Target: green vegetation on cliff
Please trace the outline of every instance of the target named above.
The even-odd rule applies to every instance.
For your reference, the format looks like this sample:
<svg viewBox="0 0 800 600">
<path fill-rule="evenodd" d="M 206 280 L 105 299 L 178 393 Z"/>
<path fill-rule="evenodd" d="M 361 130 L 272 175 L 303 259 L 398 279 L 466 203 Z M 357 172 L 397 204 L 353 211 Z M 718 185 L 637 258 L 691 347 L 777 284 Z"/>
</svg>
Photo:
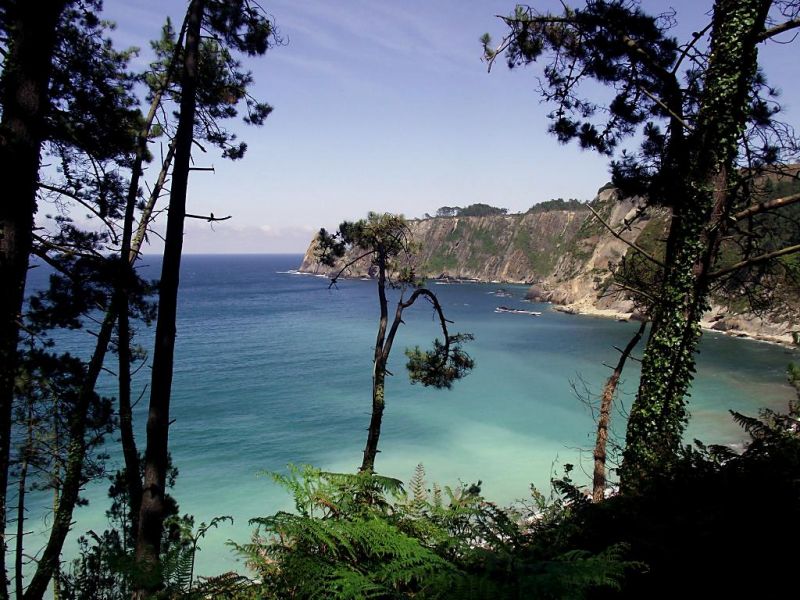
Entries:
<svg viewBox="0 0 800 600">
<path fill-rule="evenodd" d="M 454 207 L 444 206 L 439 208 L 436 213 L 436 217 L 473 217 L 494 216 L 507 214 L 508 209 L 495 207 L 484 203 L 478 203 L 463 207 Z"/>
<path fill-rule="evenodd" d="M 422 219 L 409 222 L 410 231 L 419 247 L 415 266 L 419 275 L 425 277 L 438 277 L 471 278 L 488 281 L 528 282 L 549 277 L 572 239 L 591 214 L 582 202 L 577 210 L 563 210 L 552 205 L 549 209 L 509 215 L 503 211 L 487 216 L 456 216 Z M 307 252 L 300 270 L 307 272 L 318 272 L 325 269 L 314 258 L 314 245 L 313 241 Z M 367 275 L 368 264 L 356 264 L 349 274 L 354 276 Z"/>
</svg>

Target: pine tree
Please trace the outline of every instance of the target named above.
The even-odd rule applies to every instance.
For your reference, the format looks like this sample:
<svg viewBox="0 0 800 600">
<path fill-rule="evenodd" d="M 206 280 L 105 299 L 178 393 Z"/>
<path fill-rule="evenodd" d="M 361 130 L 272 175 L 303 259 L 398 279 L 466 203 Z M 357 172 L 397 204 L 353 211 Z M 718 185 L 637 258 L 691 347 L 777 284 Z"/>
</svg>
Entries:
<svg viewBox="0 0 800 600">
<path fill-rule="evenodd" d="M 21 310 L 31 247 L 41 147 L 46 136 L 45 125 L 50 104 L 49 88 L 53 56 L 57 40 L 56 30 L 68 1 L 50 2 L 44 7 L 20 0 L 6 3 L 0 9 L 0 28 L 5 45 L 2 77 L 0 81 L 0 100 L 2 104 L 2 120 L 0 124 L 0 175 L 4 184 L 4 198 L 0 206 L 0 335 L 0 598 L 8 598 L 5 560 L 6 548 L 5 527 L 13 396 L 17 365 L 18 321 Z"/>
<path fill-rule="evenodd" d="M 380 315 L 373 359 L 372 410 L 366 445 L 360 470 L 367 473 L 374 472 L 385 402 L 385 383 L 389 356 L 405 310 L 422 298 L 431 302 L 445 341 L 434 340 L 433 350 L 424 351 L 417 347 L 406 351 L 408 358 L 407 367 L 411 381 L 439 388 L 450 388 L 454 381 L 466 375 L 474 366 L 472 359 L 462 349 L 461 344 L 472 339 L 470 334 L 449 334 L 446 317 L 436 295 L 426 288 L 418 286 L 410 260 L 413 246 L 408 225 L 401 215 L 370 213 L 366 220 L 342 223 L 336 233 L 330 234 L 322 229 L 317 237 L 319 257 L 324 264 L 333 265 L 337 258 L 341 259 L 349 249 L 356 257 L 348 257 L 344 264 L 333 278 L 331 286 L 348 269 L 358 261 L 369 258 L 370 263 L 376 270 Z M 393 320 L 389 324 L 389 304 L 386 287 L 400 287 L 401 293 Z M 405 300 L 405 293 L 408 288 L 413 290 Z"/>
<path fill-rule="evenodd" d="M 683 45 L 668 35 L 669 19 L 648 16 L 633 1 L 588 1 L 583 9 L 566 8 L 561 15 L 543 14 L 520 6 L 506 21 L 511 33 L 494 49 L 487 35 L 482 41 L 490 63 L 503 54 L 511 67 L 533 63 L 546 55 L 550 61 L 544 71 L 543 96 L 554 105 L 550 130 L 561 142 L 575 140 L 583 147 L 612 156 L 625 138 L 639 134 L 642 141 L 639 152 L 622 152 L 612 164 L 613 182 L 627 194 L 647 196 L 649 204 L 669 208 L 671 215 L 664 262 L 638 248 L 631 248 L 660 269 L 660 288 L 652 312 L 652 326 L 644 354 L 639 390 L 630 415 L 621 475 L 624 487 L 631 491 L 671 465 L 679 453 L 688 416 L 686 402 L 695 368 L 695 354 L 700 337 L 700 320 L 708 305 L 711 285 L 739 268 L 770 263 L 799 250 L 797 243 L 761 253 L 764 243 L 750 243 L 738 264 L 727 266 L 718 263 L 722 241 L 731 230 L 751 240 L 761 240 L 746 219 L 796 203 L 800 195 L 792 195 L 775 202 L 759 202 L 758 180 L 796 158 L 793 133 L 776 122 L 778 109 L 758 68 L 757 45 L 799 25 L 795 18 L 776 23 L 768 16 L 771 8 L 779 19 L 781 8 L 794 3 L 717 0 L 710 23 Z M 610 103 L 584 97 L 581 85 L 590 79 L 614 89 Z"/>
<path fill-rule="evenodd" d="M 165 511 L 165 486 L 169 456 L 168 441 L 172 376 L 175 346 L 177 301 L 184 224 L 186 217 L 187 190 L 192 150 L 197 130 L 208 141 L 223 149 L 223 156 L 233 159 L 241 158 L 246 150 L 245 143 L 235 143 L 235 136 L 222 129 L 221 122 L 237 115 L 237 103 L 244 102 L 247 110 L 246 123 L 261 125 L 271 110 L 269 105 L 255 101 L 247 90 L 253 79 L 232 56 L 231 51 L 261 56 L 277 40 L 272 23 L 257 3 L 246 0 L 227 2 L 216 0 L 192 0 L 187 11 L 186 41 L 176 96 L 179 100 L 178 124 L 175 133 L 175 152 L 164 253 L 160 282 L 147 429 L 147 440 L 144 456 L 144 477 L 136 543 L 136 555 L 141 579 L 137 585 L 136 596 L 141 597 L 154 593 L 162 584 L 159 557 Z M 211 39 L 201 41 L 201 30 L 211 33 Z"/>
<path fill-rule="evenodd" d="M 65 214 L 55 219 L 55 231 L 33 230 L 33 216 L 50 193 L 69 198 L 68 202 L 88 210 L 106 226 L 118 215 L 120 179 L 116 172 L 132 146 L 130 133 L 139 116 L 130 93 L 131 81 L 127 75 L 126 63 L 129 53 L 115 51 L 103 36 L 103 26 L 95 15 L 100 2 L 82 2 L 51 2 L 43 9 L 30 3 L 7 2 L 2 8 L 3 39 L 8 46 L 3 67 L 3 174 L 12 184 L 8 202 L 4 202 L 2 276 L 10 285 L 3 285 L 3 322 L 2 351 L 16 353 L 2 361 L 2 412 L 6 413 L 6 376 L 15 377 L 22 350 L 16 347 L 17 335 L 14 331 L 25 319 L 33 318 L 27 329 L 43 335 L 51 327 L 79 327 L 79 315 L 99 305 L 109 278 L 98 250 L 114 231 L 80 231 Z M 91 415 L 98 402 L 93 388 L 80 398 L 75 393 L 91 369 L 76 371 L 75 358 L 37 350 L 26 354 L 25 369 L 30 373 L 38 368 L 36 364 L 60 364 L 74 389 L 62 392 L 65 429 L 77 421 L 77 413 L 82 413 L 82 431 L 95 427 Z M 12 263 L 26 267 L 33 253 L 57 270 L 48 293 L 31 302 L 33 317 L 20 315 L 21 305 L 10 301 L 26 282 L 12 273 Z M 40 156 L 45 153 L 60 163 L 62 179 L 59 183 L 47 181 L 39 171 Z M 2 510 L 4 518 L 8 468 L 8 445 L 3 441 L 2 460 Z M 57 545 L 39 561 L 47 571 L 56 568 Z M 71 521 L 56 521 L 54 529 L 66 533 Z M 5 440 L 6 429 L 14 425 L 3 416 L 0 437 Z M 79 480 L 92 470 L 82 463 Z M 15 155 L 5 161 L 6 150 Z"/>
</svg>

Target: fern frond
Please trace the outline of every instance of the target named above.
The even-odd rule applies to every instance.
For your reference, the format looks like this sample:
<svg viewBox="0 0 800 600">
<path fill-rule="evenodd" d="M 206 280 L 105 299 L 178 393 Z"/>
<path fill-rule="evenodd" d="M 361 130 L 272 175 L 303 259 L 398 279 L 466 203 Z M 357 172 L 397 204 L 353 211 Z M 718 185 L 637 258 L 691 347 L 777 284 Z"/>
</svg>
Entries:
<svg viewBox="0 0 800 600">
<path fill-rule="evenodd" d="M 522 589 L 534 597 L 556 597 L 563 598 L 584 597 L 587 591 L 596 588 L 606 588 L 618 591 L 626 570 L 634 569 L 642 570 L 646 567 L 641 563 L 623 560 L 624 554 L 627 549 L 625 545 L 619 544 L 610 547 L 598 554 L 592 554 L 583 550 L 573 550 L 566 552 L 554 560 L 537 562 L 529 566 L 529 570 L 522 580 Z"/>
<path fill-rule="evenodd" d="M 735 411 L 729 411 L 732 416 L 734 421 L 747 433 L 754 439 L 762 438 L 768 431 L 768 426 L 762 421 L 756 418 L 747 416 Z"/>
<path fill-rule="evenodd" d="M 256 598 L 258 593 L 257 585 L 247 577 L 234 572 L 228 572 L 216 576 L 208 577 L 199 577 L 197 583 L 194 587 L 192 597 L 205 600 L 219 600 L 252 598 Z"/>
</svg>

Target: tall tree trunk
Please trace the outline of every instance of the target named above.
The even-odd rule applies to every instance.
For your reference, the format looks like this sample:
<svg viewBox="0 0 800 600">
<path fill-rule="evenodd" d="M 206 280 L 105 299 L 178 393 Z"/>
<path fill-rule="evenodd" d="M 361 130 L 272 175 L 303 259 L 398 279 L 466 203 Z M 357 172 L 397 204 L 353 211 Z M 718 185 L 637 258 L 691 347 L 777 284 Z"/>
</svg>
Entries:
<svg viewBox="0 0 800 600">
<path fill-rule="evenodd" d="M 131 361 L 130 346 L 131 340 L 129 294 L 128 285 L 134 276 L 133 270 L 144 235 L 133 237 L 135 209 L 139 193 L 139 183 L 147 150 L 147 143 L 155 116 L 176 67 L 186 28 L 185 20 L 175 45 L 175 51 L 169 64 L 163 83 L 153 97 L 148 114 L 137 138 L 136 152 L 127 194 L 119 265 L 121 271 L 115 290 L 114 302 L 118 316 L 118 337 L 119 367 L 118 371 L 120 434 L 125 464 L 126 482 L 128 494 L 132 537 L 137 536 L 142 492 L 142 485 L 139 456 L 133 429 L 131 394 Z M 141 225 L 145 227 L 164 182 L 174 153 L 175 144 L 170 144 L 168 153 L 154 190 L 142 216 Z"/>
<path fill-rule="evenodd" d="M 23 456 L 20 472 L 18 486 L 17 524 L 15 566 L 15 582 L 16 598 L 23 598 L 23 565 L 24 543 L 25 501 L 27 479 L 28 463 L 27 456 Z"/>
<path fill-rule="evenodd" d="M 146 575 L 137 587 L 137 596 L 143 596 L 155 591 L 160 585 L 158 574 L 160 546 L 166 507 L 165 492 L 168 463 L 168 439 L 170 416 L 170 404 L 176 330 L 177 302 L 188 180 L 192 147 L 197 85 L 197 64 L 199 51 L 200 33 L 204 4 L 203 0 L 192 0 L 190 5 L 181 86 L 180 116 L 176 136 L 176 149 L 161 277 L 147 432 L 144 483 L 136 547 L 137 562 L 142 573 Z"/>
<path fill-rule="evenodd" d="M 15 582 L 16 598 L 22 598 L 24 581 L 23 572 L 23 564 L 25 509 L 25 504 L 28 467 L 33 448 L 33 400 L 28 397 L 27 423 L 26 440 L 21 452 L 21 461 L 18 485 L 17 500 L 17 523 L 15 561 Z"/>
<path fill-rule="evenodd" d="M 597 428 L 596 443 L 594 451 L 593 490 L 593 502 L 599 502 L 604 499 L 606 484 L 606 466 L 608 431 L 613 400 L 623 370 L 628 357 L 643 336 L 647 322 L 643 321 L 636 333 L 631 339 L 623 351 L 615 368 L 605 385 L 601 399 Z"/>
<path fill-rule="evenodd" d="M 756 73 L 758 33 L 762 32 L 771 1 L 767 0 L 716 0 L 711 47 L 700 113 L 686 147 L 692 148 L 693 157 L 685 177 L 687 196 L 677 204 L 667 245 L 671 250 L 671 259 L 667 265 L 651 332 L 643 359 L 640 387 L 630 415 L 620 483 L 625 491 L 634 491 L 651 478 L 669 469 L 679 452 L 688 415 L 685 401 L 695 368 L 695 353 L 700 337 L 699 322 L 708 305 L 708 273 L 727 225 L 727 216 L 731 208 L 730 180 L 741 134 L 745 127 L 749 92 Z"/>
<path fill-rule="evenodd" d="M 384 397 L 386 370 L 386 353 L 384 348 L 388 323 L 388 301 L 386 295 L 386 256 L 379 252 L 378 261 L 378 290 L 380 309 L 380 315 L 379 326 L 376 338 L 373 367 L 372 402 L 372 410 L 368 436 L 364 451 L 360 472 L 374 473 L 374 465 L 378 450 L 378 444 L 384 407 Z"/>
<path fill-rule="evenodd" d="M 13 394 L 17 365 L 18 322 L 23 300 L 32 236 L 41 148 L 44 138 L 44 124 L 49 105 L 49 84 L 58 23 L 67 3 L 63 0 L 41 3 L 20 0 L 6 3 L 8 30 L 7 52 L 2 75 L 2 121 L 0 125 L 0 180 L 3 186 L 3 200 L 0 204 L 0 328 L 0 599 L 8 599 L 5 528 Z"/>
<path fill-rule="evenodd" d="M 86 418 L 118 315 L 124 314 L 120 344 L 120 356 L 129 348 L 129 327 L 127 291 L 123 288 L 144 239 L 148 221 L 163 187 L 174 155 L 175 145 L 170 144 L 157 180 L 143 212 L 138 231 L 133 235 L 133 211 L 137 195 L 139 178 L 146 149 L 147 138 L 163 93 L 159 91 L 155 96 L 139 138 L 139 145 L 132 172 L 123 231 L 123 241 L 120 253 L 121 273 L 117 289 L 97 335 L 96 346 L 70 422 L 67 463 L 63 483 L 64 493 L 54 508 L 55 515 L 48 542 L 31 583 L 24 597 L 34 599 L 42 597 L 52 577 L 56 575 L 60 567 L 58 558 L 69 530 L 82 481 L 83 465 L 86 453 Z M 133 433 L 130 403 L 130 366 L 120 369 L 120 379 L 127 373 L 127 391 L 120 381 L 120 428 L 127 473 L 127 483 L 133 519 L 137 520 L 141 494 L 141 483 L 137 452 Z M 177 62 L 178 50 L 172 62 Z M 182 36 L 177 42 L 180 47 Z"/>
</svg>

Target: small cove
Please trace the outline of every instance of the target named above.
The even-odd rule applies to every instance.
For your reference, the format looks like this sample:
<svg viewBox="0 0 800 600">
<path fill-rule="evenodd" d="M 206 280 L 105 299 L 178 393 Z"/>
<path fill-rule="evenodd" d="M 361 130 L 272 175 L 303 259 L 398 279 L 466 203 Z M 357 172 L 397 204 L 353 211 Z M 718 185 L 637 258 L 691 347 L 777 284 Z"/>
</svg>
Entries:
<svg viewBox="0 0 800 600">
<path fill-rule="evenodd" d="M 310 463 L 328 470 L 354 471 L 360 462 L 369 416 L 371 361 L 378 310 L 373 282 L 342 280 L 336 289 L 329 289 L 326 279 L 287 273 L 299 265 L 300 255 L 191 255 L 183 258 L 171 434 L 172 459 L 181 472 L 174 492 L 183 513 L 194 514 L 198 523 L 220 515 L 234 515 L 235 524 L 211 531 L 201 545 L 197 573 L 206 575 L 242 567 L 225 544 L 227 539 L 247 542 L 252 531 L 246 520 L 291 507 L 291 498 L 262 473 L 283 470 L 288 463 Z M 504 505 L 527 495 L 530 482 L 546 491 L 551 473 L 580 460 L 580 450 L 592 447 L 592 416 L 570 387 L 581 389 L 583 380 L 596 395 L 618 355 L 613 346 L 624 346 L 638 324 L 558 313 L 546 305 L 523 303 L 524 286 L 504 286 L 513 297 L 495 297 L 496 284 L 432 285 L 454 325 L 450 328 L 476 335 L 468 350 L 477 363 L 474 372 L 445 392 L 410 385 L 403 369 L 405 346 L 427 345 L 438 332 L 429 304 L 412 308 L 398 337 L 391 359 L 386 408 L 377 471 L 408 481 L 418 463 L 424 463 L 429 481 L 452 485 L 481 480 L 487 497 Z M 726 412 L 731 409 L 754 415 L 760 407 L 783 408 L 792 393 L 784 378 L 787 363 L 798 360 L 797 352 L 783 347 L 705 332 L 690 407 L 693 416 L 687 436 L 711 443 L 738 443 L 744 436 Z M 92 483 L 86 495 L 92 502 L 76 512 L 76 532 L 104 530 L 107 482 Z M 637 363 L 628 364 L 620 394 L 623 408 L 631 403 L 637 380 Z M 138 442 L 143 448 L 146 397 L 136 407 Z M 500 304 L 543 312 L 538 316 L 493 312 Z M 121 464 L 115 436 L 108 444 L 115 465 Z M 153 334 L 142 327 L 138 340 L 146 346 Z M 138 390 L 147 382 L 148 368 L 138 372 Z M 83 343 L 70 334 L 70 344 L 79 352 Z M 615 413 L 615 430 L 623 431 L 622 417 Z M 68 541 L 66 556 L 74 554 L 75 541 Z M 40 516 L 49 502 L 44 497 L 39 504 Z"/>
</svg>

